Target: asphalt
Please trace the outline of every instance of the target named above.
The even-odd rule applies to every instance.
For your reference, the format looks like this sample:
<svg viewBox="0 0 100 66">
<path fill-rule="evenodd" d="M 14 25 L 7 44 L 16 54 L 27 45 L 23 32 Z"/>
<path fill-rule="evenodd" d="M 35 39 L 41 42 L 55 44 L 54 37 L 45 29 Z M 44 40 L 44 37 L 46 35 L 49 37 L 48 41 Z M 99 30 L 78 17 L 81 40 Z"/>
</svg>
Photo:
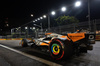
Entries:
<svg viewBox="0 0 100 66">
<path fill-rule="evenodd" d="M 33 48 L 28 47 L 24 48 L 22 48 L 19 44 L 20 41 L 18 40 L 1 40 L 0 42 L 1 44 L 6 46 L 9 47 L 10 47 L 17 50 L 28 54 L 34 56 L 44 59 L 48 61 L 52 62 L 65 66 L 100 66 L 100 42 L 98 41 L 96 41 L 96 45 L 95 43 L 93 47 L 95 48 L 91 51 L 88 51 L 88 53 L 81 54 L 79 57 L 75 56 L 72 57 L 72 58 L 65 60 L 56 61 L 51 58 L 49 54 L 41 52 L 41 51 L 36 50 Z M 15 52 L 13 52 L 9 50 L 2 47 L 0 47 L 0 66 L 47 66 L 47 64 L 45 63 L 43 63 L 37 60 L 29 58 L 30 57 L 24 56 Z"/>
<path fill-rule="evenodd" d="M 0 56 L 0 66 L 11 66 L 4 58 Z"/>
<path fill-rule="evenodd" d="M 7 49 L 0 47 L 0 57 L 1 63 L 0 61 L 0 66 L 47 66 L 47 65 L 32 59 L 17 53 L 11 51 Z"/>
</svg>

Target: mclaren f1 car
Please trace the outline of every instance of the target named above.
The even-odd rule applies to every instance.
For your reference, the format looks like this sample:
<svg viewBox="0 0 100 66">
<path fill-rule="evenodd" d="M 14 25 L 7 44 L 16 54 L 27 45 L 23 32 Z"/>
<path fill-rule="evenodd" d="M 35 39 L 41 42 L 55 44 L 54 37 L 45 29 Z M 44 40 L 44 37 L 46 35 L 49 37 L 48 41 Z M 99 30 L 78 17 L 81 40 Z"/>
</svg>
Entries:
<svg viewBox="0 0 100 66">
<path fill-rule="evenodd" d="M 39 50 L 43 51 L 41 50 L 46 51 L 48 51 L 52 57 L 53 58 L 57 60 L 64 58 L 67 58 L 75 54 L 77 55 L 81 53 L 87 53 L 87 50 L 93 50 L 93 44 L 95 44 L 95 33 L 91 32 L 82 32 L 82 29 L 81 31 L 77 31 L 73 33 L 68 33 L 64 35 L 59 34 L 55 33 L 47 33 L 46 32 L 45 37 L 39 38 L 33 38 L 33 39 L 29 41 L 26 39 L 25 38 L 21 40 L 20 45 L 21 43 L 22 47 L 27 47 L 29 44 L 35 48 L 42 48 Z"/>
</svg>

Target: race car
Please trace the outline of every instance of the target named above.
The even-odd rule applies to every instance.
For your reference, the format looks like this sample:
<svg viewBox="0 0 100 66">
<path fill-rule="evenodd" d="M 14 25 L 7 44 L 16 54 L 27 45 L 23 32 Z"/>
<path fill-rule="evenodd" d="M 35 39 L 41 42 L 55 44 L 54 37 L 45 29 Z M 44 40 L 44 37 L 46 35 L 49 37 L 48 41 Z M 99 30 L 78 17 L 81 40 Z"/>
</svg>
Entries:
<svg viewBox="0 0 100 66">
<path fill-rule="evenodd" d="M 50 54 L 52 58 L 56 59 L 54 60 L 59 60 L 63 58 L 68 58 L 75 54 L 75 55 L 79 55 L 81 53 L 87 53 L 87 50 L 93 50 L 93 44 L 95 44 L 95 33 L 93 32 L 82 32 L 82 30 L 79 30 L 73 33 L 68 33 L 64 35 L 55 33 L 46 33 L 44 37 L 40 38 L 32 38 L 30 41 L 24 38 L 25 39 L 22 39 L 20 43 L 22 47 L 26 47 L 30 44 L 33 48 L 39 48 L 39 50 L 44 51 L 49 51 Z"/>
</svg>

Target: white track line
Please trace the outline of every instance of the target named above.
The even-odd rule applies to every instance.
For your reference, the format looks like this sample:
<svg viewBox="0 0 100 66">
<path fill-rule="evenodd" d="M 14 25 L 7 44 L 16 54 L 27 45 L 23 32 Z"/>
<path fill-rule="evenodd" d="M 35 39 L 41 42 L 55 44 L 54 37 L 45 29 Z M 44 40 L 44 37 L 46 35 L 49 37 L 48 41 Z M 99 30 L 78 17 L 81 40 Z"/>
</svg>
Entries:
<svg viewBox="0 0 100 66">
<path fill-rule="evenodd" d="M 1 47 L 8 49 L 15 52 L 28 57 L 30 58 L 38 61 L 48 65 L 51 66 L 62 66 L 62 65 L 49 61 L 35 56 L 31 55 L 28 54 L 17 50 L 6 46 L 4 45 L 2 45 L 0 44 Z"/>
</svg>

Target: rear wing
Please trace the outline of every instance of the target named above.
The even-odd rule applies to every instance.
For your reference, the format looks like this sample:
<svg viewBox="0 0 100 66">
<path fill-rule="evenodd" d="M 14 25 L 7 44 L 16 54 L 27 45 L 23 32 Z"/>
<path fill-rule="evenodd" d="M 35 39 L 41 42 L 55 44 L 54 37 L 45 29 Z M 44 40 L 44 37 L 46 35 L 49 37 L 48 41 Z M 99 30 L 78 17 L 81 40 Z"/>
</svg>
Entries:
<svg viewBox="0 0 100 66">
<path fill-rule="evenodd" d="M 68 38 L 69 38 L 74 42 L 75 42 L 84 38 L 85 38 L 85 33 L 69 33 L 67 34 Z"/>
</svg>

